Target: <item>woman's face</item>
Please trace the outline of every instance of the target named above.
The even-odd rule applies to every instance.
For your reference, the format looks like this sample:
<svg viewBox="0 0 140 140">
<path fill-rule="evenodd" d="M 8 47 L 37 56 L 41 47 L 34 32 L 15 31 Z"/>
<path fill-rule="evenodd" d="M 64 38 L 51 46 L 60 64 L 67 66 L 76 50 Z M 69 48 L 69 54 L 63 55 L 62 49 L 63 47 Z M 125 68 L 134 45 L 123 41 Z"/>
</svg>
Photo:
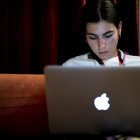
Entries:
<svg viewBox="0 0 140 140">
<path fill-rule="evenodd" d="M 116 26 L 114 24 L 106 22 L 107 21 L 101 21 L 97 23 L 88 23 L 86 26 L 86 42 L 87 42 L 89 46 L 96 55 L 102 60 L 106 60 L 114 57 L 117 56 L 117 46 L 120 33 L 121 35 L 121 30 L 122 26 L 121 21 L 118 27 L 117 29 Z"/>
</svg>

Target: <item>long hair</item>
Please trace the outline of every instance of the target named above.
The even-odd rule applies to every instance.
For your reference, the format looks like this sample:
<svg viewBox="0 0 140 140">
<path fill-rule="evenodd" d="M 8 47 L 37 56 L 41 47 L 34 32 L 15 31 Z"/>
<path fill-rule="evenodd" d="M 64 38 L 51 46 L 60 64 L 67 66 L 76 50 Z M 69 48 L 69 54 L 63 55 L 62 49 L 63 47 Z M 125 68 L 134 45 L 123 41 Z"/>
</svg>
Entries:
<svg viewBox="0 0 140 140">
<path fill-rule="evenodd" d="M 81 38 L 83 42 L 81 43 L 87 48 L 85 49 L 91 52 L 93 58 L 97 60 L 100 63 L 102 63 L 102 59 L 101 61 L 100 58 L 98 58 L 90 48 L 86 42 L 85 44 L 86 28 L 87 23 L 97 23 L 103 20 L 113 24 L 118 28 L 119 22 L 120 24 L 121 19 L 119 11 L 119 6 L 117 4 L 116 0 L 87 0 L 85 5 L 83 7 L 82 13 L 80 27 L 81 25 Z"/>
</svg>

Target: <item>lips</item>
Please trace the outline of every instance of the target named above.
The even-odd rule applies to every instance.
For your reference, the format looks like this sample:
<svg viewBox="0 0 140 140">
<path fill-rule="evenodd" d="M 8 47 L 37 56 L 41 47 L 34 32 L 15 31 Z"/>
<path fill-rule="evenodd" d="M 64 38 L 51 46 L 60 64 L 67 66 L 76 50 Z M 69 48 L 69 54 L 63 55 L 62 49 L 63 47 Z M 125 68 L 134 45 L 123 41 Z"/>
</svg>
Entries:
<svg viewBox="0 0 140 140">
<path fill-rule="evenodd" d="M 101 51 L 103 52 L 99 52 L 99 54 L 104 54 L 109 52 L 107 51 Z"/>
</svg>

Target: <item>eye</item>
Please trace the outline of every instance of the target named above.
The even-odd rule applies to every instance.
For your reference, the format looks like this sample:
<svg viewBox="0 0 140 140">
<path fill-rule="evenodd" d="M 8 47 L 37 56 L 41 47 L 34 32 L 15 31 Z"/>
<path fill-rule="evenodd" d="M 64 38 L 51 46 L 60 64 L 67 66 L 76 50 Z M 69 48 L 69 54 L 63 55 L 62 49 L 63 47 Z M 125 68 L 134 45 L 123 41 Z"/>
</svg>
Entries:
<svg viewBox="0 0 140 140">
<path fill-rule="evenodd" d="M 111 32 L 104 35 L 105 38 L 109 38 L 113 36 L 113 32 Z"/>
<path fill-rule="evenodd" d="M 88 36 L 88 38 L 93 40 L 97 40 L 98 37 L 96 36 Z"/>
</svg>

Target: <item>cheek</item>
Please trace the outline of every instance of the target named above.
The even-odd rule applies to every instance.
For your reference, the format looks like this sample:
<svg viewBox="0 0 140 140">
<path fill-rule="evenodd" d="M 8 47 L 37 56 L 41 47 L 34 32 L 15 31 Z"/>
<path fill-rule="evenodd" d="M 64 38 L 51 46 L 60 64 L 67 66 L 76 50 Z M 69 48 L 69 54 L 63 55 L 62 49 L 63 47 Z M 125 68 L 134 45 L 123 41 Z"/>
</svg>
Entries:
<svg viewBox="0 0 140 140">
<path fill-rule="evenodd" d="M 116 47 L 117 46 L 117 42 L 119 42 L 114 38 L 113 38 L 109 40 L 108 39 L 107 43 L 109 47 Z"/>
<path fill-rule="evenodd" d="M 91 47 L 96 47 L 97 45 L 96 41 L 91 40 L 87 40 L 88 45 Z"/>
</svg>

